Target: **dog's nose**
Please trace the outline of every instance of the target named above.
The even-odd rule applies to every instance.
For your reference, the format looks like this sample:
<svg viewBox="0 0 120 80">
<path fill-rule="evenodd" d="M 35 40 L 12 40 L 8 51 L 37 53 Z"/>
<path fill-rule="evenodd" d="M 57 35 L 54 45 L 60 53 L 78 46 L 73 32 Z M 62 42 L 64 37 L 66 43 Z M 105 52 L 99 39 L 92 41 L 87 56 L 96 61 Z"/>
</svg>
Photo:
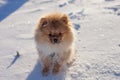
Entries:
<svg viewBox="0 0 120 80">
<path fill-rule="evenodd" d="M 58 39 L 54 39 L 54 43 L 58 43 Z"/>
</svg>

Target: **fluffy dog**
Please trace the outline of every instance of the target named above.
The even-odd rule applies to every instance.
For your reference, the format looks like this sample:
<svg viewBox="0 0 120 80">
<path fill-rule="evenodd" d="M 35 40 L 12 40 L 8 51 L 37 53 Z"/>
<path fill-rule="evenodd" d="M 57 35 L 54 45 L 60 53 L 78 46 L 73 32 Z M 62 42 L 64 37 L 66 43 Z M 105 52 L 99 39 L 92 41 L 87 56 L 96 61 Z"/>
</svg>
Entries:
<svg viewBox="0 0 120 80">
<path fill-rule="evenodd" d="M 73 27 L 70 22 L 69 18 L 66 14 L 60 13 L 54 13 L 41 17 L 41 18 L 36 29 L 35 34 L 35 39 L 36 45 L 38 52 L 39 56 L 42 66 L 43 70 L 42 68 L 42 73 L 43 75 L 47 75 L 50 71 L 50 67 L 53 66 L 52 72 L 53 74 L 57 74 L 60 70 L 62 66 L 70 62 L 72 59 L 74 52 L 74 46 L 73 48 L 74 40 L 74 34 Z"/>
</svg>

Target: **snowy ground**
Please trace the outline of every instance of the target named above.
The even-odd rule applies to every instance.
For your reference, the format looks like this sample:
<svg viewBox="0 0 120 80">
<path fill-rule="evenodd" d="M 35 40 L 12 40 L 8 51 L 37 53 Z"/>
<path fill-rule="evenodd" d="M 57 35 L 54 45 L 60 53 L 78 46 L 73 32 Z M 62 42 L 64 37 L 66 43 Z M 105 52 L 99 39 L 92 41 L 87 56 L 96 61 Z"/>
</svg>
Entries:
<svg viewBox="0 0 120 80">
<path fill-rule="evenodd" d="M 120 0 L 0 0 L 0 80 L 120 80 Z M 72 23 L 73 22 L 76 33 L 76 46 L 75 44 L 76 50 L 75 59 L 74 63 L 70 66 L 68 70 L 63 70 L 57 75 L 51 75 L 51 74 L 44 78 L 41 74 L 41 67 L 39 63 L 37 62 L 38 58 L 35 46 L 33 37 L 34 29 L 40 16 L 47 13 L 53 12 L 55 11 L 61 11 L 69 15 L 71 19 Z M 20 55 L 21 56 L 16 56 L 16 51 L 19 51 Z"/>
</svg>

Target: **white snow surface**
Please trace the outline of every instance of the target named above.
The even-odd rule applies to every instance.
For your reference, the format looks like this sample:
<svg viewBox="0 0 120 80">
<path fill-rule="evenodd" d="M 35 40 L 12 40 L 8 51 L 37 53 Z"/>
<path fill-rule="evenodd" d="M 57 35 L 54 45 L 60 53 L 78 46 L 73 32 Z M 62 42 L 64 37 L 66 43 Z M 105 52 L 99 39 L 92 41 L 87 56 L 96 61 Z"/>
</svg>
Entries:
<svg viewBox="0 0 120 80">
<path fill-rule="evenodd" d="M 0 0 L 0 80 L 120 80 L 120 0 Z M 71 65 L 65 69 L 61 70 L 60 74 L 54 75 L 50 74 L 47 76 L 42 76 L 41 71 L 41 66 L 39 62 L 38 61 L 38 57 L 37 52 L 35 47 L 34 36 L 34 30 L 36 26 L 38 21 L 42 15 L 53 12 L 57 12 L 56 11 L 62 12 L 67 14 L 69 15 L 74 26 L 76 35 L 75 46 L 76 52 L 74 58 L 75 60 L 72 65 Z M 20 56 L 17 55 L 17 50 L 20 54 Z"/>
</svg>

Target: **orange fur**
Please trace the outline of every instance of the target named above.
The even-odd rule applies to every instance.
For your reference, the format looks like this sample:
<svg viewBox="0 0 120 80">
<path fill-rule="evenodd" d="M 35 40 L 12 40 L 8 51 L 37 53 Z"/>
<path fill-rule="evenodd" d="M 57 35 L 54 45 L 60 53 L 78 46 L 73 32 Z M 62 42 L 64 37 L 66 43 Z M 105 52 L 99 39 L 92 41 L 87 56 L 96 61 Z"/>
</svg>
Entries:
<svg viewBox="0 0 120 80">
<path fill-rule="evenodd" d="M 36 29 L 35 35 L 35 39 L 37 47 L 38 52 L 40 59 L 41 62 L 43 67 L 43 74 L 50 71 L 46 71 L 50 69 L 45 70 L 46 66 L 46 65 L 50 67 L 52 65 L 54 65 L 53 72 L 54 73 L 58 73 L 62 65 L 63 65 L 67 63 L 72 59 L 74 53 L 73 42 L 74 44 L 74 39 L 73 28 L 70 22 L 69 18 L 66 14 L 60 13 L 52 13 L 54 14 L 50 14 L 42 17 L 40 20 Z"/>
</svg>

